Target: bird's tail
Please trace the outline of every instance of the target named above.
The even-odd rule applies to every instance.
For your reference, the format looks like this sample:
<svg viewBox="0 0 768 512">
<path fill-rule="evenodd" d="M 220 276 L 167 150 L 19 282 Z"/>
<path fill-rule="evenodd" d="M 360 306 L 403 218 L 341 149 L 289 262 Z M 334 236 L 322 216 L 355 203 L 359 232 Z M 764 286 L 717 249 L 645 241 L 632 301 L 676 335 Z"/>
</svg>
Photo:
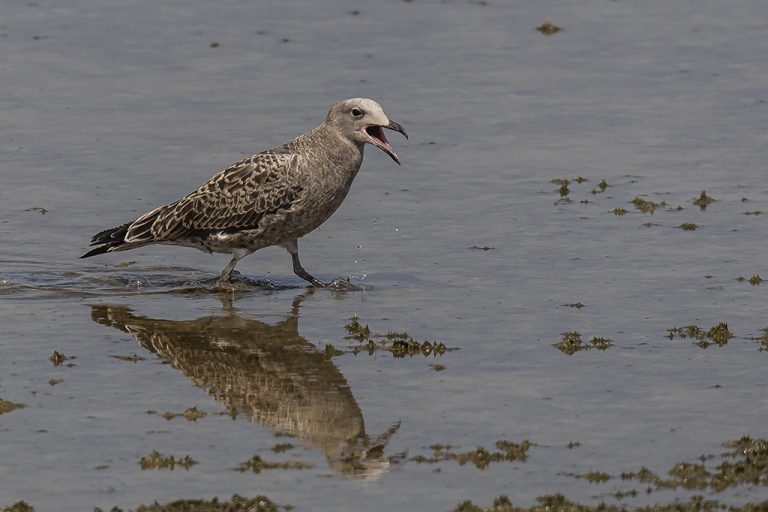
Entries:
<svg viewBox="0 0 768 512">
<path fill-rule="evenodd" d="M 125 244 L 125 237 L 131 224 L 132 223 L 126 223 L 126 224 L 113 228 L 105 230 L 94 235 L 91 241 L 90 246 L 101 245 L 83 255 L 81 258 L 86 258 L 116 250 L 121 246 Z"/>
</svg>

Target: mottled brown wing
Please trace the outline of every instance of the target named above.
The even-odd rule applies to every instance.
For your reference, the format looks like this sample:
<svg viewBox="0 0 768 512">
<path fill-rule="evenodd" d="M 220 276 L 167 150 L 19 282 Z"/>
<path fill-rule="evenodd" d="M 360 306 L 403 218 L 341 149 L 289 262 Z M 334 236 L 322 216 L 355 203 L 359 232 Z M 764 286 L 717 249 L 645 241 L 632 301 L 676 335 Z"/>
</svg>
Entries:
<svg viewBox="0 0 768 512">
<path fill-rule="evenodd" d="M 257 228 L 260 220 L 266 215 L 273 214 L 282 209 L 289 209 L 298 198 L 302 189 L 298 172 L 298 155 L 272 152 L 264 152 L 230 166 L 181 200 L 156 209 L 142 216 L 130 225 L 125 241 L 129 243 L 155 242 L 181 239 L 206 232 Z"/>
</svg>

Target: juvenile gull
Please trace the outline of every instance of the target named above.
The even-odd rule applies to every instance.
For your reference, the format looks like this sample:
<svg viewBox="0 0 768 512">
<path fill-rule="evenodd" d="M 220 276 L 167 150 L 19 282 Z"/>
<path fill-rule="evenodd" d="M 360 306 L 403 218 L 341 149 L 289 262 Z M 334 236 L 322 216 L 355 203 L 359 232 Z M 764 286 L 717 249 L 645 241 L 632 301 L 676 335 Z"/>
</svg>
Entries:
<svg viewBox="0 0 768 512">
<path fill-rule="evenodd" d="M 148 212 L 132 222 L 97 233 L 90 243 L 98 246 L 81 257 L 85 258 L 104 253 L 127 250 L 151 244 L 168 244 L 192 247 L 203 251 L 233 254 L 232 259 L 221 273 L 218 285 L 228 285 L 235 265 L 244 257 L 262 248 L 281 245 L 291 254 L 295 274 L 318 287 L 327 286 L 303 269 L 299 259 L 298 239 L 315 229 L 328 219 L 344 200 L 362 163 L 365 144 L 372 144 L 387 153 L 396 163 L 400 161 L 381 128 L 395 130 L 408 137 L 404 128 L 388 118 L 379 104 L 370 99 L 353 98 L 332 105 L 323 124 L 282 145 L 262 152 L 232 165 L 219 173 L 184 198 Z"/>
</svg>

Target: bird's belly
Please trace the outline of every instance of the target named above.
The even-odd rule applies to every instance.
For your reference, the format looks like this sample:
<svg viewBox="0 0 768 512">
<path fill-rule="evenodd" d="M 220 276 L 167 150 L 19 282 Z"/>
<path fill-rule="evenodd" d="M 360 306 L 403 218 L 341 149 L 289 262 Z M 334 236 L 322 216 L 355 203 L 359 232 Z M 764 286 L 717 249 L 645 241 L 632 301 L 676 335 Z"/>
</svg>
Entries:
<svg viewBox="0 0 768 512">
<path fill-rule="evenodd" d="M 242 251 L 252 252 L 264 248 L 277 245 L 283 245 L 307 234 L 315 229 L 328 219 L 333 211 L 297 209 L 297 210 L 267 216 L 260 221 L 258 227 L 254 229 L 230 230 L 217 231 L 195 240 L 189 240 L 176 245 L 185 245 L 194 247 L 206 252 L 231 253 Z"/>
</svg>

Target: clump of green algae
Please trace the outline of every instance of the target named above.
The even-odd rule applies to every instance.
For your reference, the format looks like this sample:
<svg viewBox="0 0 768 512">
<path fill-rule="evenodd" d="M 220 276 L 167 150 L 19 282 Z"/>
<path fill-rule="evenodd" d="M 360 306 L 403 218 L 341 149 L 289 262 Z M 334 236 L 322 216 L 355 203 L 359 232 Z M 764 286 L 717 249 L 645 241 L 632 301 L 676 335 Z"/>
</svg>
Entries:
<svg viewBox="0 0 768 512">
<path fill-rule="evenodd" d="M 584 477 L 589 483 L 602 483 L 607 481 L 612 477 L 608 473 L 597 471 L 590 471 L 585 474 Z"/>
<path fill-rule="evenodd" d="M 274 445 L 271 449 L 274 453 L 282 453 L 294 448 L 296 446 L 291 443 L 279 443 Z"/>
<path fill-rule="evenodd" d="M 348 335 L 344 338 L 357 340 L 361 344 L 351 350 L 356 354 L 364 350 L 371 355 L 377 350 L 385 350 L 391 352 L 395 358 L 412 357 L 419 354 L 426 356 L 432 355 L 434 357 L 444 355 L 446 351 L 453 350 L 446 347 L 443 343 L 426 341 L 422 342 L 415 340 L 405 332 L 390 332 L 386 334 L 380 334 L 371 331 L 368 325 L 362 325 L 357 316 L 353 316 L 345 326 Z M 345 351 L 336 351 L 343 353 Z"/>
<path fill-rule="evenodd" d="M 188 470 L 198 462 L 187 455 L 177 459 L 172 456 L 165 456 L 153 449 L 149 456 L 142 457 L 139 463 L 142 470 L 159 469 L 165 469 L 174 470 L 176 466 L 180 466 L 187 470 Z"/>
<path fill-rule="evenodd" d="M 246 461 L 239 464 L 235 469 L 241 472 L 250 471 L 257 474 L 264 470 L 279 469 L 309 469 L 313 467 L 313 465 L 302 461 L 284 461 L 280 462 L 268 461 L 262 458 L 258 455 L 255 455 Z"/>
<path fill-rule="evenodd" d="M 720 322 L 707 330 L 704 330 L 695 324 L 681 327 L 674 327 L 667 330 L 667 337 L 670 339 L 680 338 L 681 339 L 690 338 L 697 339 L 696 344 L 702 348 L 707 348 L 713 343 L 722 346 L 726 345 L 729 340 L 734 337 L 733 333 L 728 329 L 728 324 L 724 322 Z"/>
<path fill-rule="evenodd" d="M 635 207 L 644 213 L 648 213 L 653 214 L 656 209 L 660 206 L 665 206 L 664 202 L 659 203 L 636 196 L 631 202 L 635 205 Z"/>
<path fill-rule="evenodd" d="M 693 231 L 695 230 L 700 226 L 696 224 L 691 222 L 685 222 L 678 227 L 684 231 Z"/>
<path fill-rule="evenodd" d="M 568 186 L 571 182 L 567 179 L 555 179 L 551 180 L 552 184 L 560 185 L 559 191 L 560 197 L 564 199 L 568 197 L 570 191 Z"/>
<path fill-rule="evenodd" d="M 701 194 L 691 202 L 696 205 L 700 207 L 701 211 L 704 211 L 709 204 L 715 201 L 712 197 L 707 195 L 705 191 L 702 190 Z"/>
<path fill-rule="evenodd" d="M 577 331 L 566 331 L 560 341 L 553 345 L 562 352 L 570 356 L 580 351 L 594 349 L 602 351 L 606 350 L 614 345 L 613 341 L 607 338 L 601 337 L 592 337 L 589 342 L 584 342 L 581 338 L 581 333 Z"/>
<path fill-rule="evenodd" d="M 731 449 L 720 455 L 722 461 L 715 467 L 708 467 L 707 461 L 713 459 L 713 455 L 701 455 L 696 462 L 679 462 L 667 471 L 666 478 L 642 466 L 639 470 L 621 473 L 621 481 L 637 481 L 648 485 L 645 492 L 650 493 L 660 490 L 684 489 L 688 491 L 706 491 L 718 493 L 741 486 L 768 487 L 768 440 L 745 437 L 724 442 L 722 446 Z M 531 507 L 514 506 L 505 495 L 495 499 L 491 506 L 481 508 L 469 501 L 460 504 L 453 512 L 721 512 L 756 512 L 768 510 L 768 501 L 733 506 L 697 495 L 684 502 L 677 500 L 672 503 L 630 508 L 624 505 L 610 505 L 603 503 L 596 505 L 585 505 L 570 501 L 560 494 L 537 497 L 537 504 Z M 596 484 L 604 483 L 612 477 L 608 473 L 590 472 L 584 475 L 573 475 Z M 618 500 L 639 494 L 635 489 L 619 491 L 612 495 Z"/>
<path fill-rule="evenodd" d="M 34 512 L 34 508 L 28 504 L 24 501 L 19 501 L 9 506 L 2 508 L 1 512 Z"/>
<path fill-rule="evenodd" d="M 753 339 L 760 341 L 761 345 L 760 351 L 768 351 L 768 328 L 764 328 L 763 331 L 762 329 L 763 333 L 761 336 L 755 337 Z"/>
<path fill-rule="evenodd" d="M 452 451 L 453 446 L 436 444 L 430 446 L 432 453 L 430 457 L 419 455 L 412 457 L 411 461 L 419 463 L 428 463 L 433 464 L 451 460 L 463 465 L 470 463 L 481 470 L 486 469 L 491 463 L 519 461 L 525 462 L 528 450 L 535 445 L 527 440 L 517 443 L 505 440 L 498 440 L 494 451 L 490 451 L 483 447 L 465 452 L 456 452 Z"/>
<path fill-rule="evenodd" d="M 545 35 L 552 35 L 560 31 L 561 28 L 547 21 L 535 29 Z"/>
<path fill-rule="evenodd" d="M 608 505 L 602 502 L 597 505 L 586 505 L 571 501 L 559 494 L 536 497 L 536 505 L 529 507 L 515 506 L 505 494 L 495 499 L 492 505 L 485 507 L 480 507 L 469 501 L 464 501 L 450 512 L 724 512 L 761 512 L 768 506 L 768 501 L 740 506 L 729 506 L 716 500 L 707 500 L 700 496 L 694 496 L 685 502 L 678 501 L 668 504 L 655 504 L 650 506 L 631 508 L 621 505 Z"/>
<path fill-rule="evenodd" d="M 207 416 L 207 412 L 198 410 L 196 406 L 194 406 L 187 409 L 181 413 L 176 413 L 168 411 L 163 414 L 162 417 L 169 421 L 177 417 L 183 417 L 189 421 L 196 421 Z"/>
<path fill-rule="evenodd" d="M 768 486 L 768 441 L 761 439 L 752 440 L 748 435 L 736 440 L 727 441 L 722 445 L 733 450 L 721 454 L 723 461 L 713 469 L 708 469 L 704 462 L 712 457 L 703 456 L 698 459 L 702 462 L 679 462 L 667 472 L 669 478 L 664 478 L 646 468 L 642 468 L 637 472 L 626 472 L 621 475 L 622 480 L 630 480 L 635 479 L 641 482 L 653 484 L 656 489 L 673 489 L 682 488 L 690 490 L 707 490 L 718 493 L 730 488 L 742 485 L 763 486 Z"/>
<path fill-rule="evenodd" d="M 57 367 L 61 365 L 67 358 L 66 356 L 61 353 L 57 352 L 59 351 L 54 351 L 52 355 L 51 355 L 49 359 L 55 367 Z"/>
<path fill-rule="evenodd" d="M 13 410 L 26 407 L 26 405 L 22 403 L 16 403 L 2 399 L 0 399 L 0 415 L 13 411 Z"/>
<path fill-rule="evenodd" d="M 596 187 L 591 190 L 591 194 L 596 194 L 604 192 L 608 186 L 608 185 L 605 179 L 601 179 Z"/>
<path fill-rule="evenodd" d="M 134 353 L 135 354 L 129 355 L 111 355 L 110 357 L 115 359 L 136 363 L 139 361 L 145 360 L 145 358 Z"/>
<path fill-rule="evenodd" d="M 165 504 L 160 504 L 156 502 L 151 505 L 141 505 L 134 512 L 278 512 L 278 507 L 274 502 L 263 496 L 257 496 L 253 498 L 247 498 L 237 495 L 233 495 L 231 499 L 224 501 L 220 501 L 215 497 L 209 500 L 205 499 L 181 499 Z M 110 512 L 124 512 L 123 509 L 115 507 L 110 510 Z M 105 512 L 97 507 L 93 512 Z M 288 510 L 288 506 L 281 507 Z"/>
</svg>

